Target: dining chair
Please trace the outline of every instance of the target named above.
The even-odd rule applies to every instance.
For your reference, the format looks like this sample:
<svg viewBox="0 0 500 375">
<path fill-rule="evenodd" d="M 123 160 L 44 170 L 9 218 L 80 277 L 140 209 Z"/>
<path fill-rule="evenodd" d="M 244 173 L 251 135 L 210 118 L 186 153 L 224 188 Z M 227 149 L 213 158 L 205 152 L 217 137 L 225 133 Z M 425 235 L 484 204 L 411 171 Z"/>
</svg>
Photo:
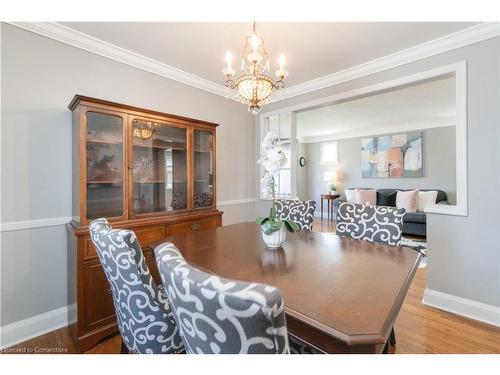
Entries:
<svg viewBox="0 0 500 375">
<path fill-rule="evenodd" d="M 403 218 L 406 211 L 404 208 L 398 209 L 394 207 L 365 205 L 345 202 L 340 204 L 337 212 L 336 233 L 341 236 L 346 236 L 356 239 L 396 246 L 400 246 L 402 236 Z M 390 345 L 396 345 L 396 337 L 394 328 L 393 326 L 388 340 Z M 385 346 L 384 352 L 388 351 L 388 345 Z"/>
<path fill-rule="evenodd" d="M 306 230 L 311 231 L 313 224 L 314 214 L 316 203 L 314 200 L 308 200 L 276 199 L 276 207 L 277 215 L 280 219 L 284 219 L 291 220 L 297 224 L 301 230 Z"/>
<path fill-rule="evenodd" d="M 395 246 L 400 246 L 402 234 L 403 218 L 406 211 L 404 208 L 398 209 L 394 207 L 365 205 L 346 202 L 340 204 L 337 212 L 336 233 L 341 236 L 345 236 L 360 240 L 363 240 Z"/>
<path fill-rule="evenodd" d="M 155 249 L 157 264 L 177 323 L 181 332 L 187 353 L 196 354 L 290 354 L 289 340 L 282 295 L 277 288 L 267 285 L 231 280 L 207 273 L 188 264 L 173 243 L 164 243 Z M 295 352 L 313 352 L 306 345 L 295 339 L 292 346 Z"/>
<path fill-rule="evenodd" d="M 166 295 L 163 288 L 155 284 L 145 261 L 138 239 L 133 231 L 112 228 L 106 219 L 102 218 L 91 222 L 89 226 L 90 235 L 98 256 L 103 268 L 111 290 L 116 317 L 120 333 L 122 337 L 122 353 L 158 354 L 163 353 L 182 353 L 184 349 L 181 337 Z"/>
</svg>

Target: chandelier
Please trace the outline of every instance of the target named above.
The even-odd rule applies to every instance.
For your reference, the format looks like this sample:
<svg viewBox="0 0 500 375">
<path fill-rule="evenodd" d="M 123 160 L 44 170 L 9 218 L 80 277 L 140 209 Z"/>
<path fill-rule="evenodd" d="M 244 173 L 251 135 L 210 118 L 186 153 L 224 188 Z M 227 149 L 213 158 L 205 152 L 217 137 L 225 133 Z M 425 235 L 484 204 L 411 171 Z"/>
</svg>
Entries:
<svg viewBox="0 0 500 375">
<path fill-rule="evenodd" d="M 140 122 L 134 118 L 133 123 L 133 135 L 138 138 L 145 140 L 151 138 L 155 132 L 155 128 L 157 124 L 155 124 L 151 122 Z"/>
<path fill-rule="evenodd" d="M 264 72 L 270 72 L 270 66 L 269 57 L 264 46 L 264 40 L 256 32 L 256 25 L 254 21 L 253 26 L 253 34 L 246 37 L 245 44 L 241 56 L 241 72 L 238 78 L 235 76 L 236 70 L 232 68 L 232 55 L 230 51 L 227 52 L 226 57 L 227 66 L 223 69 L 223 73 L 226 77 L 225 86 L 230 90 L 234 90 L 235 97 L 234 98 L 249 106 L 248 110 L 254 115 L 258 113 L 261 105 L 268 103 L 272 94 L 277 90 L 279 91 L 283 89 L 285 85 L 284 80 L 287 77 L 288 73 L 284 68 L 285 59 L 283 54 L 280 55 L 279 62 L 279 68 L 275 73 L 277 80 L 275 81 Z"/>
</svg>

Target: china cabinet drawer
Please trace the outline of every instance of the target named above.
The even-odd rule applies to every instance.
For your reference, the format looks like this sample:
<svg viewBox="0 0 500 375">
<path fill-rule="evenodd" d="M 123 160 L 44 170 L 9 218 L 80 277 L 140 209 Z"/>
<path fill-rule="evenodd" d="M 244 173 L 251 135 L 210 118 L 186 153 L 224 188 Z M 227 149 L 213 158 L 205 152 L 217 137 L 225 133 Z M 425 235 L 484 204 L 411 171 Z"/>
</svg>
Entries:
<svg viewBox="0 0 500 375">
<path fill-rule="evenodd" d="M 169 225 L 167 229 L 167 235 L 170 236 L 183 234 L 191 232 L 194 232 L 207 229 L 212 229 L 217 227 L 217 217 L 213 217 L 211 218 L 205 219 L 176 224 Z"/>
</svg>

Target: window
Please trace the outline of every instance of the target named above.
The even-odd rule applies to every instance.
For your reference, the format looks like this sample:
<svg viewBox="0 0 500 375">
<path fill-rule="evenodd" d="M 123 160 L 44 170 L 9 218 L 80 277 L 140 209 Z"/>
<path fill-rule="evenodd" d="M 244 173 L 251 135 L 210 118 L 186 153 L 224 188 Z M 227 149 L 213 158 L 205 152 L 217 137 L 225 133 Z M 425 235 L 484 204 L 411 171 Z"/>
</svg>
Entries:
<svg viewBox="0 0 500 375">
<path fill-rule="evenodd" d="M 261 135 L 262 139 L 269 130 L 275 132 L 280 140 L 282 147 L 287 159 L 287 163 L 281 170 L 276 182 L 276 195 L 279 197 L 288 198 L 292 197 L 292 172 L 291 167 L 292 165 L 291 160 L 293 156 L 292 147 L 293 147 L 292 140 L 292 128 L 291 113 L 284 113 L 266 118 L 265 124 Z M 266 199 L 272 198 L 266 193 L 266 189 L 261 189 L 261 198 Z"/>
<path fill-rule="evenodd" d="M 334 141 L 335 142 L 322 143 L 321 146 L 321 164 L 324 165 L 329 165 L 333 164 L 334 165 L 338 163 L 338 142 Z"/>
</svg>

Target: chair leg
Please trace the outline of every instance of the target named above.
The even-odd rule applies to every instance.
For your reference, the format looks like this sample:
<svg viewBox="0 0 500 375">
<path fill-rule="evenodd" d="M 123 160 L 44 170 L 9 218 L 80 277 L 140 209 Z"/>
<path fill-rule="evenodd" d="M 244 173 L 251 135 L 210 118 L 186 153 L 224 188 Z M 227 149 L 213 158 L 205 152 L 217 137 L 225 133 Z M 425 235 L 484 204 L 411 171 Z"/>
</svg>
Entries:
<svg viewBox="0 0 500 375">
<path fill-rule="evenodd" d="M 122 338 L 121 347 L 120 354 L 129 354 L 129 351 L 126 345 L 123 340 Z"/>
<path fill-rule="evenodd" d="M 389 341 L 392 346 L 395 346 L 396 344 L 396 339 L 394 327 L 393 327 L 390 334 Z"/>
</svg>

